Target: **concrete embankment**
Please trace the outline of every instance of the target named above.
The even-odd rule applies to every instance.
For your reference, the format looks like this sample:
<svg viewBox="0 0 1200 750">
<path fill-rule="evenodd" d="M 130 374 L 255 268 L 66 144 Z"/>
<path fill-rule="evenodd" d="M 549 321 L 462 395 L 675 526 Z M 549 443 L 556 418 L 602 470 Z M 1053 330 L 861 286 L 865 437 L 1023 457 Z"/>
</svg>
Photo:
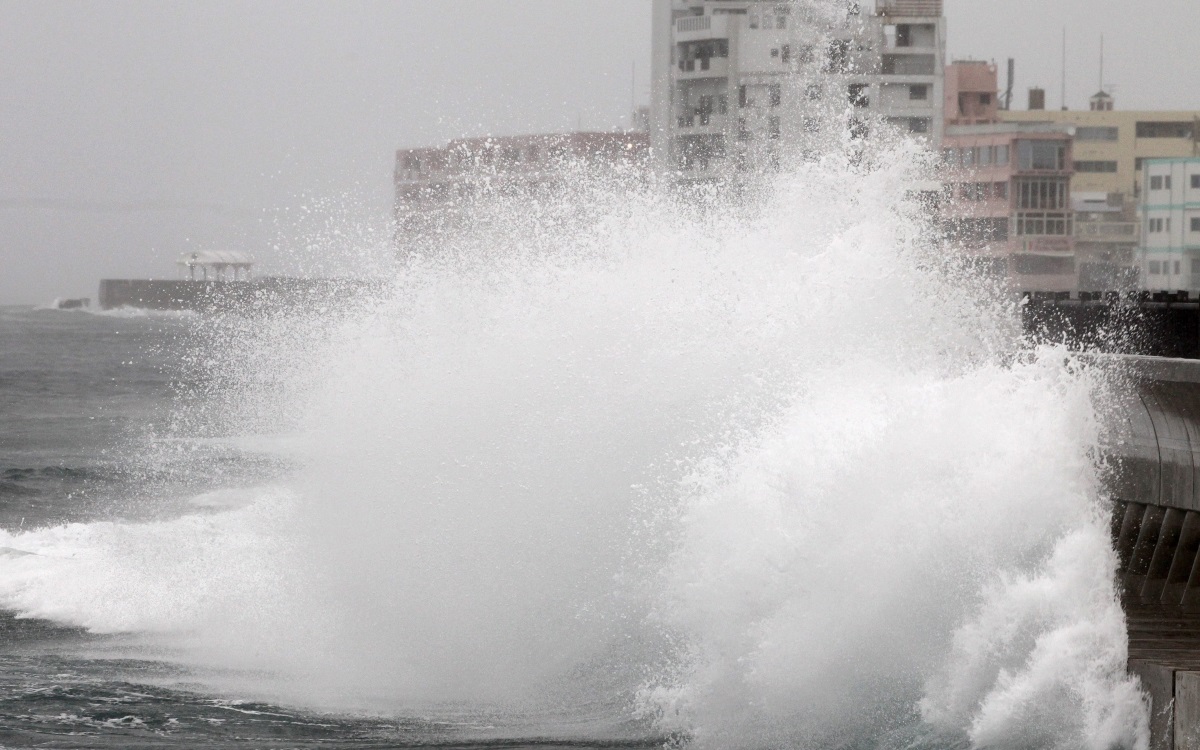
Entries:
<svg viewBox="0 0 1200 750">
<path fill-rule="evenodd" d="M 1107 460 L 1108 484 L 1113 500 L 1113 532 L 1119 563 L 1118 575 L 1129 626 L 1131 670 L 1141 676 L 1153 702 L 1153 749 L 1200 748 L 1200 361 L 1137 356 L 1103 356 L 1100 362 L 1112 367 L 1117 384 L 1113 403 L 1107 404 L 1108 430 L 1101 448 Z"/>
<path fill-rule="evenodd" d="M 212 312 L 246 312 L 267 311 L 293 307 L 321 308 L 341 305 L 382 289 L 383 282 L 367 280 L 265 277 L 244 281 L 203 281 L 181 280 L 108 279 L 100 281 L 98 302 L 102 309 L 127 307 L 157 310 Z"/>
</svg>

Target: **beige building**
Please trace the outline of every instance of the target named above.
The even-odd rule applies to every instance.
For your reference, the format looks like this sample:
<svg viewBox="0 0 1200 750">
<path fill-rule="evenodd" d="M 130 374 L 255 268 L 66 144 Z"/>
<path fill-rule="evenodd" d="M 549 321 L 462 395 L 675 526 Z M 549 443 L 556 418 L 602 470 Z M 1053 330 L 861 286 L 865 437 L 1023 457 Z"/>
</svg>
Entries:
<svg viewBox="0 0 1200 750">
<path fill-rule="evenodd" d="M 1091 98 L 1089 111 L 1060 111 L 1037 109 L 998 112 L 1003 121 L 1053 123 L 1074 128 L 1073 175 L 1071 185 L 1075 246 L 1080 268 L 1081 291 L 1153 285 L 1157 281 L 1147 274 L 1148 266 L 1138 249 L 1144 245 L 1144 227 L 1140 215 L 1144 165 L 1155 159 L 1200 156 L 1200 111 L 1124 111 L 1115 109 L 1112 97 L 1102 92 Z M 1031 95 L 1032 102 L 1043 98 Z"/>
<path fill-rule="evenodd" d="M 1072 191 L 1075 195 L 1120 193 L 1131 198 L 1140 195 L 1142 166 L 1145 159 L 1200 156 L 1200 111 L 1126 111 L 1102 108 L 1111 105 L 1111 98 L 1098 95 L 1092 101 L 1094 109 L 1089 111 L 1017 110 L 999 112 L 1000 120 L 1012 122 L 1049 122 L 1075 127 L 1075 159 Z"/>
</svg>

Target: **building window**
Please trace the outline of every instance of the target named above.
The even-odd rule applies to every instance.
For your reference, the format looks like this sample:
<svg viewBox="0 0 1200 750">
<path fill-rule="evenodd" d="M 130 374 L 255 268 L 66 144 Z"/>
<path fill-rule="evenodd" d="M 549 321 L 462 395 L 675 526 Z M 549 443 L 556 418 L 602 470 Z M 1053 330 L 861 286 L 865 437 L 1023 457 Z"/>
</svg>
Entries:
<svg viewBox="0 0 1200 750">
<path fill-rule="evenodd" d="M 1017 143 L 1020 170 L 1065 170 L 1066 143 L 1061 141 L 1041 140 L 1021 140 Z"/>
<path fill-rule="evenodd" d="M 1193 124 L 1190 120 L 1183 122 L 1138 122 L 1136 126 L 1136 137 L 1141 138 L 1168 138 L 1191 139 L 1193 135 Z"/>
<path fill-rule="evenodd" d="M 747 85 L 743 84 L 738 86 L 738 104 L 739 108 L 745 108 L 749 106 L 748 89 Z"/>
<path fill-rule="evenodd" d="M 1172 177 L 1169 175 L 1163 177 L 1163 188 L 1169 191 L 1172 187 Z"/>
<path fill-rule="evenodd" d="M 746 118 L 743 117 L 738 119 L 738 132 L 737 137 L 739 141 L 748 141 L 752 139 L 751 131 L 749 130 Z"/>
<path fill-rule="evenodd" d="M 806 100 L 815 101 L 822 98 L 823 90 L 820 84 L 813 83 L 806 86 L 805 93 Z"/>
<path fill-rule="evenodd" d="M 885 75 L 911 75 L 930 76 L 935 75 L 936 59 L 934 55 L 907 55 L 886 54 L 881 57 L 881 72 Z"/>
<path fill-rule="evenodd" d="M 1009 145 L 1005 144 L 997 146 L 996 145 L 994 163 L 999 166 L 1007 166 L 1009 162 L 1009 153 L 1010 149 Z"/>
<path fill-rule="evenodd" d="M 1194 217 L 1190 219 L 1190 230 L 1193 232 L 1200 232 L 1200 217 Z"/>
<path fill-rule="evenodd" d="M 869 107 L 869 85 L 865 84 L 851 84 L 848 88 L 848 97 L 851 105 L 862 108 Z"/>
<path fill-rule="evenodd" d="M 1057 275 L 1074 273 L 1075 269 L 1073 257 L 1044 256 L 1038 255 L 1019 254 L 1014 256 L 1016 273 L 1024 275 Z"/>
<path fill-rule="evenodd" d="M 1200 174 L 1196 174 L 1190 176 L 1190 185 L 1192 189 L 1200 189 Z"/>
<path fill-rule="evenodd" d="M 1009 196 L 1008 183 L 1004 182 L 997 182 L 994 186 L 994 194 L 997 199 L 1002 199 L 1007 200 Z"/>
<path fill-rule="evenodd" d="M 772 58 L 777 58 L 780 56 L 780 52 L 779 48 L 772 48 L 770 53 Z"/>
<path fill-rule="evenodd" d="M 787 28 L 787 17 L 781 15 L 776 17 L 776 28 L 781 30 Z"/>
<path fill-rule="evenodd" d="M 948 220 L 944 226 L 945 232 L 948 237 L 968 247 L 980 248 L 994 243 L 1007 241 L 1009 232 L 1008 219 L 1001 217 L 994 218 L 965 218 Z"/>
<path fill-rule="evenodd" d="M 790 63 L 791 57 L 791 50 L 790 45 L 783 45 L 781 48 L 781 63 L 786 64 Z"/>
<path fill-rule="evenodd" d="M 929 86 L 924 84 L 914 84 L 909 87 L 909 94 L 910 100 L 928 100 Z"/>
<path fill-rule="evenodd" d="M 1163 189 L 1163 176 L 1152 176 L 1150 180 L 1150 190 L 1159 190 Z"/>
<path fill-rule="evenodd" d="M 778 107 L 781 103 L 781 84 L 772 84 L 768 86 L 769 104 L 772 107 Z"/>
<path fill-rule="evenodd" d="M 1115 127 L 1078 127 L 1075 134 L 1076 140 L 1083 141 L 1115 141 L 1119 140 L 1119 128 Z"/>
<path fill-rule="evenodd" d="M 946 165 L 957 165 L 957 153 L 955 149 L 949 148 L 942 148 L 942 162 Z"/>
<path fill-rule="evenodd" d="M 1118 170 L 1118 162 L 1114 161 L 1075 161 L 1074 166 L 1075 172 L 1092 173 L 1116 173 Z"/>
<path fill-rule="evenodd" d="M 854 118 L 850 121 L 848 130 L 851 140 L 864 140 L 869 137 L 870 129 L 868 124 L 865 120 Z"/>
<path fill-rule="evenodd" d="M 979 97 L 979 101 L 981 105 L 988 106 L 991 104 L 991 93 L 982 93 Z"/>
<path fill-rule="evenodd" d="M 1067 180 L 1039 180 L 1019 180 L 1016 185 L 1017 195 L 1017 208 L 1022 209 L 1062 211 L 1067 209 Z"/>
<path fill-rule="evenodd" d="M 1160 271 L 1161 265 L 1159 261 L 1149 261 L 1149 273 L 1153 275 L 1159 275 Z"/>
<path fill-rule="evenodd" d="M 927 118 L 909 118 L 909 132 L 915 134 L 924 134 L 929 133 L 931 121 Z"/>
<path fill-rule="evenodd" d="M 1038 214 L 1018 214 L 1016 221 L 1018 235 L 1033 236 L 1043 235 L 1050 236 L 1058 236 L 1069 235 L 1071 231 L 1071 223 L 1064 214 Z"/>
<path fill-rule="evenodd" d="M 1149 229 L 1150 233 L 1162 233 L 1165 228 L 1165 223 L 1163 218 L 1151 218 L 1149 221 Z"/>
<path fill-rule="evenodd" d="M 982 166 L 991 166 L 994 156 L 994 150 L 992 146 L 985 146 L 980 148 L 979 153 L 979 164 Z"/>
<path fill-rule="evenodd" d="M 717 113 L 723 115 L 727 114 L 728 106 L 728 100 L 727 95 L 723 94 L 717 95 Z"/>
<path fill-rule="evenodd" d="M 776 116 L 768 118 L 768 137 L 772 139 L 778 139 L 780 136 L 780 118 Z"/>
<path fill-rule="evenodd" d="M 827 61 L 825 71 L 831 73 L 847 73 L 849 70 L 850 54 L 850 41 L 846 40 L 834 40 L 829 44 Z"/>
</svg>

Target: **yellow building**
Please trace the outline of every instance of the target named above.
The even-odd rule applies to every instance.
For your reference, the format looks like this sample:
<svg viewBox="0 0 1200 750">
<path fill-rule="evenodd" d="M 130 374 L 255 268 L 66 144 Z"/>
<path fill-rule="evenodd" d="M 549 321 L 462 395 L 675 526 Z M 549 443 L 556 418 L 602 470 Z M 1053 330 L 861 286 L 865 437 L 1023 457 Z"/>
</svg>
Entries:
<svg viewBox="0 0 1200 750">
<path fill-rule="evenodd" d="M 1074 127 L 1072 174 L 1070 186 L 1074 216 L 1074 243 L 1080 290 L 1108 290 L 1144 286 L 1149 281 L 1139 261 L 1138 248 L 1142 242 L 1142 228 L 1138 213 L 1144 162 L 1154 159 L 1200 156 L 1200 111 L 1115 111 L 1111 97 L 1101 92 L 1090 99 L 1090 111 L 1027 110 L 998 112 L 1000 120 L 1011 122 L 1043 122 Z"/>
<path fill-rule="evenodd" d="M 1093 98 L 1093 107 L 1099 107 L 1090 111 L 1056 111 L 1052 110 L 1004 111 L 999 112 L 1000 120 L 1014 122 L 1051 122 L 1075 127 L 1074 152 L 1074 175 L 1071 188 L 1073 194 L 1121 193 L 1129 199 L 1140 195 L 1142 166 L 1144 159 L 1200 156 L 1200 111 L 1123 111 L 1103 108 L 1101 95 Z"/>
</svg>

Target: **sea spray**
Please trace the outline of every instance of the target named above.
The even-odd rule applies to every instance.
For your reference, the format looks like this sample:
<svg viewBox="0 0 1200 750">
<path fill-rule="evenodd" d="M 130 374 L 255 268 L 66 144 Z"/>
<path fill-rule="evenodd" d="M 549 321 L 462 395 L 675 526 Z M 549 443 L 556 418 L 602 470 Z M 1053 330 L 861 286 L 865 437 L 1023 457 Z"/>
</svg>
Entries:
<svg viewBox="0 0 1200 750">
<path fill-rule="evenodd" d="M 985 746 L 1140 747 L 1146 734 L 1141 696 L 1124 673 L 1123 621 L 1114 596 L 1103 503 L 1090 450 L 1095 441 L 1094 384 L 1058 348 L 1021 353 L 1012 307 L 965 271 L 953 251 L 932 241 L 913 199 L 922 154 L 907 145 L 864 161 L 835 153 L 765 178 L 771 188 L 733 208 L 711 198 L 685 205 L 627 176 L 582 175 L 570 192 L 535 203 L 501 195 L 477 230 L 446 238 L 443 254 L 412 257 L 391 290 L 340 313 L 222 320 L 197 360 L 210 374 L 203 397 L 181 406 L 179 429 L 238 436 L 275 431 L 297 469 L 282 481 L 246 487 L 240 499 L 153 524 L 96 524 L 9 534 L 1 543 L 38 554 L 0 557 L 0 603 L 19 613 L 127 635 L 123 650 L 190 666 L 189 680 L 218 692 L 244 691 L 314 707 L 400 714 L 488 716 L 497 733 L 598 737 L 662 732 L 707 747 L 885 743 L 902 729 Z"/>
</svg>

